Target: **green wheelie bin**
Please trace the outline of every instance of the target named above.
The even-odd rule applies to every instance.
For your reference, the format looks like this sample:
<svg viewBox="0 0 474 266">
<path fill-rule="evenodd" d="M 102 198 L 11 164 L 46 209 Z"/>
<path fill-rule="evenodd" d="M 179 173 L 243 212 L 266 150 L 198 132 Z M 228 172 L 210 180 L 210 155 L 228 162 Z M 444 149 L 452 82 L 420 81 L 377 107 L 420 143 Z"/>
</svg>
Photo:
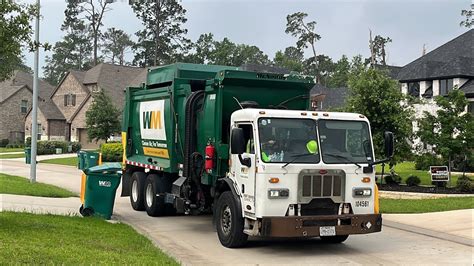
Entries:
<svg viewBox="0 0 474 266">
<path fill-rule="evenodd" d="M 77 164 L 77 168 L 81 170 L 84 170 L 86 168 L 85 165 L 85 158 L 86 152 L 81 150 L 77 152 L 77 158 L 78 156 Z"/>
<path fill-rule="evenodd" d="M 79 211 L 84 216 L 98 216 L 106 219 L 110 219 L 113 212 L 113 209 L 116 192 L 121 180 L 121 163 L 104 163 L 104 164 L 85 169 L 83 170 L 85 178 L 81 187 L 81 198 L 82 204 Z"/>
<path fill-rule="evenodd" d="M 25 163 L 27 164 L 31 164 L 31 147 L 25 147 L 24 151 L 25 153 Z"/>
<path fill-rule="evenodd" d="M 85 151 L 84 158 L 84 169 L 93 167 L 99 165 L 99 152 L 91 151 Z"/>
</svg>

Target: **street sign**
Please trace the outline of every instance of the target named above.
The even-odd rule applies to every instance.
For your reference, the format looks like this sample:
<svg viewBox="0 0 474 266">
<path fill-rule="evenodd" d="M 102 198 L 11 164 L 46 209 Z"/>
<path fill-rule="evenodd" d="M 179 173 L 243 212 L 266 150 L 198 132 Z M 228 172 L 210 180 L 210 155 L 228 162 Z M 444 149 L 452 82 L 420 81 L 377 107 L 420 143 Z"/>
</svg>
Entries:
<svg viewBox="0 0 474 266">
<path fill-rule="evenodd" d="M 449 180 L 449 174 L 448 167 L 446 166 L 430 166 L 430 170 L 431 178 L 432 181 L 437 181 L 448 182 Z"/>
</svg>

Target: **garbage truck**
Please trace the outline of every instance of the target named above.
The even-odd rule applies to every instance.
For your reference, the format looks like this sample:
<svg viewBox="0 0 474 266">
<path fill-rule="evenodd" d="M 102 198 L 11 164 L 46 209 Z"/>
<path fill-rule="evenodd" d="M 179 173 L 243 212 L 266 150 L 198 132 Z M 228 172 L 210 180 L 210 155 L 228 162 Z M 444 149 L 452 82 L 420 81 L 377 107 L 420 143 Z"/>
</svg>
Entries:
<svg viewBox="0 0 474 266">
<path fill-rule="evenodd" d="M 381 231 L 382 220 L 378 204 L 378 193 L 373 165 L 389 160 L 393 153 L 393 134 L 385 132 L 385 160 L 375 160 L 369 120 L 361 114 L 310 110 L 310 90 L 315 85 L 312 78 L 293 74 L 265 73 L 246 71 L 236 67 L 177 63 L 148 70 L 146 82 L 139 87 L 126 88 L 122 130 L 123 157 L 122 196 L 129 196 L 132 209 L 154 216 L 213 214 L 213 223 L 222 246 L 231 248 L 245 245 L 249 236 L 266 237 L 320 237 L 323 241 L 341 243 L 351 234 L 367 234 Z"/>
</svg>

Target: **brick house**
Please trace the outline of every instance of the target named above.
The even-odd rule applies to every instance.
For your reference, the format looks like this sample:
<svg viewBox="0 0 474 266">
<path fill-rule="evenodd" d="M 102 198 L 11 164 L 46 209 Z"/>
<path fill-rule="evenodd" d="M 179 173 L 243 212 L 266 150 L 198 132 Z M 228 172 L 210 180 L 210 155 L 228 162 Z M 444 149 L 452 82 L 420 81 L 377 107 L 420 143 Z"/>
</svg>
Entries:
<svg viewBox="0 0 474 266">
<path fill-rule="evenodd" d="M 0 117 L 0 139 L 9 139 L 9 143 L 23 142 L 25 138 L 25 117 L 31 108 L 32 103 L 33 79 L 33 75 L 29 73 L 20 70 L 16 70 L 10 78 L 0 82 L 0 110 L 2 110 L 2 114 Z M 51 102 L 48 101 L 49 96 L 54 89 L 54 87 L 45 81 L 39 79 L 38 104 L 43 109 L 48 109 L 47 106 L 51 106 Z M 49 126 L 48 122 L 41 124 L 41 128 L 48 128 Z M 43 131 L 41 131 L 39 137 L 43 138 Z M 26 126 L 31 129 L 31 123 Z"/>
<path fill-rule="evenodd" d="M 96 92 L 102 90 L 111 98 L 114 105 L 120 110 L 122 110 L 125 95 L 124 91 L 127 86 L 137 86 L 146 80 L 146 69 L 102 63 L 87 71 L 70 71 L 65 75 L 51 95 L 50 99 L 55 105 L 65 118 L 65 122 L 63 131 L 63 135 L 66 140 L 80 142 L 83 148 L 97 148 L 100 143 L 94 143 L 89 141 L 87 135 L 85 114 L 92 102 L 92 95 Z"/>
</svg>

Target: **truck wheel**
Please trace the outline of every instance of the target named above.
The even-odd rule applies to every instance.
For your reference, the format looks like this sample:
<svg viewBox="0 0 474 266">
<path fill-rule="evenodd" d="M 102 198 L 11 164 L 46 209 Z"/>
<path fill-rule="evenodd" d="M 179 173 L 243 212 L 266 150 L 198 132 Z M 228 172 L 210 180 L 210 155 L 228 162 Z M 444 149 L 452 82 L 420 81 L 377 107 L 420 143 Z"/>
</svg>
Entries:
<svg viewBox="0 0 474 266">
<path fill-rule="evenodd" d="M 335 244 L 344 242 L 348 237 L 348 235 L 338 235 L 334 236 L 320 236 L 320 237 L 322 241 L 327 243 L 331 243 Z"/>
<path fill-rule="evenodd" d="M 144 201 L 144 189 L 146 178 L 146 174 L 142 172 L 135 172 L 132 174 L 131 181 L 130 201 L 133 209 L 138 211 L 142 211 L 145 210 Z"/>
<path fill-rule="evenodd" d="M 242 216 L 242 212 L 237 203 L 231 191 L 225 191 L 218 199 L 216 209 L 216 227 L 219 239 L 222 245 L 229 248 L 234 248 L 244 246 L 246 243 L 249 236 L 243 233 L 244 227 L 244 220 Z"/>
<path fill-rule="evenodd" d="M 157 194 L 164 193 L 166 189 L 163 182 L 162 178 L 155 174 L 149 174 L 146 180 L 145 191 L 145 208 L 148 215 L 153 217 L 160 216 L 164 216 L 166 213 L 166 208 L 164 200 L 164 196 L 157 196 Z"/>
</svg>

